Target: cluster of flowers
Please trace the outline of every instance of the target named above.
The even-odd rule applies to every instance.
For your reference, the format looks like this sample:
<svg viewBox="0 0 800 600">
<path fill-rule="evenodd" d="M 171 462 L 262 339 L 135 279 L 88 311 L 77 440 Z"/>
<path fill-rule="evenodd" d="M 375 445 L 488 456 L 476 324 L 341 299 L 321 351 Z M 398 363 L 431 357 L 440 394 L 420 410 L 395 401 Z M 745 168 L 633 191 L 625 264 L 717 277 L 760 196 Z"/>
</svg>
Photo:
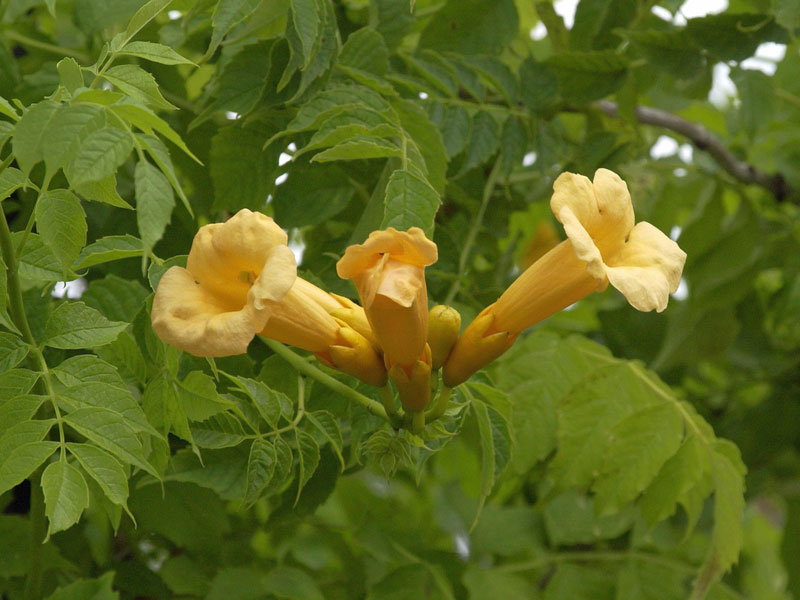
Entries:
<svg viewBox="0 0 800 600">
<path fill-rule="evenodd" d="M 348 247 L 336 268 L 340 277 L 354 280 L 362 305 L 328 292 L 297 276 L 296 259 L 287 245 L 287 235 L 270 217 L 243 209 L 225 223 L 202 226 L 194 238 L 186 268 L 172 267 L 163 275 L 152 307 L 152 327 L 163 341 L 198 356 L 217 357 L 244 353 L 256 333 L 308 351 L 328 366 L 354 376 L 371 385 L 382 387 L 391 379 L 405 408 L 419 414 L 430 403 L 431 373 L 441 368 L 444 386 L 455 387 L 511 347 L 520 332 L 595 291 L 603 291 L 610 281 L 638 311 L 663 310 L 679 283 L 686 256 L 676 243 L 646 221 L 636 224 L 627 185 L 615 173 L 601 168 L 592 180 L 567 172 L 555 180 L 551 208 L 568 237 L 534 263 L 491 305 L 485 308 L 459 336 L 460 316 L 452 307 L 436 306 L 429 313 L 424 268 L 437 260 L 437 247 L 416 227 L 402 233 L 392 228 L 371 233 L 365 243 Z"/>
</svg>

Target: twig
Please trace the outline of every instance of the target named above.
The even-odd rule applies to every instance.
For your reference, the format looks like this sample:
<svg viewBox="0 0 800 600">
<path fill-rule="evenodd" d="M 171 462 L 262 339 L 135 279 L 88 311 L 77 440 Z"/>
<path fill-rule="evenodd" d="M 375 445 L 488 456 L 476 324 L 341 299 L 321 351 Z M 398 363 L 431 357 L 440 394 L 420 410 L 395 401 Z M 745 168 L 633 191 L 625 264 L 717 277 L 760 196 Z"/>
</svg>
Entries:
<svg viewBox="0 0 800 600">
<path fill-rule="evenodd" d="M 363 395 L 342 382 L 325 373 L 279 342 L 262 336 L 264 343 L 299 372 L 314 379 L 323 385 L 347 398 L 356 402 L 373 414 L 391 423 L 392 419 L 387 413 L 382 404 Z"/>
<path fill-rule="evenodd" d="M 780 173 L 768 174 L 747 163 L 738 159 L 723 145 L 721 141 L 704 127 L 686 120 L 668 112 L 645 106 L 638 106 L 635 110 L 635 115 L 640 123 L 662 127 L 680 134 L 690 139 L 698 149 L 708 152 L 717 163 L 729 174 L 743 183 L 760 185 L 772 193 L 778 202 L 782 201 L 794 192 Z M 613 102 L 600 100 L 594 105 L 611 117 L 619 117 L 617 104 Z"/>
</svg>

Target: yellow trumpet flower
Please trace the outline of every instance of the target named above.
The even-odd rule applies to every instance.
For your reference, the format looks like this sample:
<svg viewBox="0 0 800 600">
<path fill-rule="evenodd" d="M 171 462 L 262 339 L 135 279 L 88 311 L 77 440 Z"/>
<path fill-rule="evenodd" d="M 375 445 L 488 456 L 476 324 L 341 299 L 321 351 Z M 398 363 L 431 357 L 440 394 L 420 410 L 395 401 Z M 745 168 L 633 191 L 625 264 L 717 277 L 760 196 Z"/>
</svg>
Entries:
<svg viewBox="0 0 800 600">
<path fill-rule="evenodd" d="M 393 364 L 411 365 L 422 356 L 427 336 L 428 307 L 424 268 L 437 260 L 437 249 L 435 244 L 426 238 L 421 229 L 414 227 L 407 232 L 401 232 L 392 228 L 371 233 L 365 244 L 349 246 L 343 257 L 337 264 L 337 273 L 344 279 L 353 279 L 370 325 L 384 353 Z"/>
<path fill-rule="evenodd" d="M 531 265 L 501 296 L 495 303 L 484 309 L 459 338 L 443 369 L 444 384 L 451 387 L 459 384 L 507 350 L 520 332 L 595 291 L 603 291 L 609 282 L 622 293 L 632 306 L 641 311 L 664 311 L 669 297 L 678 287 L 686 255 L 675 242 L 647 222 L 634 223 L 634 214 L 627 185 L 617 174 L 605 169 L 598 169 L 593 181 L 581 175 L 562 173 L 555 182 L 550 208 L 564 228 L 568 238 Z"/>
<path fill-rule="evenodd" d="M 413 227 L 404 233 L 391 228 L 371 233 L 364 244 L 350 246 L 337 264 L 337 272 L 343 279 L 353 279 L 357 289 L 368 321 L 376 340 L 383 351 L 385 363 L 391 375 L 395 366 L 404 372 L 405 377 L 398 388 L 404 404 L 417 410 L 426 404 L 429 396 L 429 385 L 421 383 L 423 368 L 418 362 L 426 364 L 429 380 L 430 366 L 430 352 L 425 352 L 428 322 L 427 289 L 423 269 L 436 261 L 438 257 L 436 245 L 425 237 L 421 229 Z M 416 382 L 411 387 L 406 380 Z M 415 397 L 424 392 L 425 397 Z"/>
<path fill-rule="evenodd" d="M 243 209 L 225 223 L 207 225 L 200 228 L 193 241 L 186 268 L 172 267 L 163 275 L 155 295 L 151 316 L 153 328 L 163 341 L 197 356 L 218 357 L 244 353 L 256 333 L 312 352 L 325 363 L 374 385 L 384 385 L 387 377 L 382 361 L 370 343 L 345 323 L 334 318 L 327 312 L 340 306 L 339 302 L 319 288 L 297 276 L 294 255 L 287 246 L 287 235 L 268 216 Z"/>
<path fill-rule="evenodd" d="M 163 341 L 197 356 L 219 357 L 244 353 L 256 333 L 265 327 L 271 315 L 274 303 L 280 301 L 293 286 L 297 277 L 294 257 L 287 245 L 287 234 L 269 217 L 243 209 L 225 223 L 204 225 L 195 235 L 185 268 L 171 267 L 162 277 L 154 299 L 151 317 L 154 330 Z"/>
</svg>

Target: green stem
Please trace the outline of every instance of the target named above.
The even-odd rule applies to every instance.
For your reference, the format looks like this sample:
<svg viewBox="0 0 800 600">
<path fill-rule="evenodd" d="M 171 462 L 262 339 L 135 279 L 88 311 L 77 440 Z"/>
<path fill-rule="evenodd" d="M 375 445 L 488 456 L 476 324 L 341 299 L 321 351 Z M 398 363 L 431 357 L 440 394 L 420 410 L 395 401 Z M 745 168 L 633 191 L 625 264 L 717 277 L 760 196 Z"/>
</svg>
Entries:
<svg viewBox="0 0 800 600">
<path fill-rule="evenodd" d="M 35 205 L 34 204 L 21 239 L 18 244 L 15 250 L 16 256 L 20 257 L 25 244 L 32 229 L 36 218 Z M 49 187 L 50 177 L 46 177 L 38 191 L 36 202 L 37 203 L 42 196 L 46 193 Z"/>
<path fill-rule="evenodd" d="M 81 51 L 76 49 L 60 46 L 41 41 L 27 36 L 13 29 L 8 29 L 3 32 L 3 35 L 6 39 L 14 41 L 28 47 L 35 48 L 61 56 L 71 56 L 87 64 L 91 60 L 89 56 Z"/>
<path fill-rule="evenodd" d="M 379 389 L 381 401 L 388 415 L 396 415 L 396 407 L 394 397 L 391 388 L 388 383 Z"/>
<path fill-rule="evenodd" d="M 425 426 L 426 416 L 424 410 L 421 410 L 416 412 L 412 412 L 411 431 L 416 434 L 420 434 L 424 430 Z"/>
<path fill-rule="evenodd" d="M 7 293 L 9 305 L 10 315 L 14 323 L 22 334 L 24 339 L 35 349 L 36 343 L 25 314 L 21 288 L 18 275 L 19 264 L 16 255 L 7 221 L 4 214 L 0 222 L 0 249 L 6 265 L 7 275 Z"/>
<path fill-rule="evenodd" d="M 31 477 L 30 514 L 30 556 L 29 567 L 24 590 L 24 600 L 38 600 L 42 595 L 41 591 L 43 570 L 43 553 L 46 531 L 45 510 L 43 492 L 41 485 L 41 468 Z"/>
<path fill-rule="evenodd" d="M 445 386 L 443 386 L 435 405 L 428 415 L 428 422 L 433 421 L 441 417 L 446 412 L 452 390 L 452 388 Z"/>
<path fill-rule="evenodd" d="M 459 259 L 458 277 L 454 280 L 449 289 L 443 304 L 451 305 L 461 286 L 461 281 L 466 273 L 467 265 L 475 240 L 480 229 L 500 171 L 501 161 L 498 157 L 488 177 L 484 188 L 482 200 L 479 210 L 464 242 Z"/>
<path fill-rule="evenodd" d="M 373 414 L 391 423 L 392 421 L 382 404 L 362 394 L 327 374 L 279 342 L 265 337 L 260 338 L 277 354 L 301 373 L 308 376 L 334 391 L 364 407 Z"/>
<path fill-rule="evenodd" d="M 0 222 L 0 247 L 7 271 L 7 291 L 10 315 L 14 323 L 22 334 L 24 339 L 29 345 L 39 364 L 47 391 L 54 410 L 58 425 L 61 455 L 63 459 L 66 451 L 63 421 L 56 399 L 47 363 L 44 356 L 33 335 L 25 313 L 20 282 L 18 273 L 19 263 L 14 247 L 7 221 L 4 214 Z M 4 162 L 0 167 L 0 174 L 8 163 Z"/>
</svg>

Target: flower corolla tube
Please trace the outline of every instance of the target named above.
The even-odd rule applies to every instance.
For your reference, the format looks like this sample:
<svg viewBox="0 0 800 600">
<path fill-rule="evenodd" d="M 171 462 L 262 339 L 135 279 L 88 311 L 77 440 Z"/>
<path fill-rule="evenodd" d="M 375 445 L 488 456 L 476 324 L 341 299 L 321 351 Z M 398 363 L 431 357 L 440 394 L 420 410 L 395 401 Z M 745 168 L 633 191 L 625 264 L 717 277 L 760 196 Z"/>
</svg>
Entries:
<svg viewBox="0 0 800 600">
<path fill-rule="evenodd" d="M 507 350 L 520 332 L 592 293 L 604 290 L 609 283 L 622 293 L 632 306 L 641 311 L 664 311 L 669 297 L 678 287 L 686 255 L 669 237 L 647 222 L 635 223 L 630 194 L 624 181 L 611 170 L 598 169 L 592 182 L 586 176 L 563 172 L 556 180 L 550 205 L 555 217 L 564 227 L 567 238 L 535 262 L 519 276 L 495 303 L 485 308 L 461 335 L 443 368 L 443 382 L 450 387 L 457 385 Z"/>
<path fill-rule="evenodd" d="M 373 232 L 363 244 L 350 246 L 337 264 L 337 272 L 343 279 L 353 279 L 369 324 L 382 351 L 390 375 L 395 382 L 404 405 L 413 410 L 421 410 L 428 401 L 430 393 L 430 352 L 426 347 L 428 319 L 427 291 L 424 271 L 426 266 L 434 263 L 438 257 L 436 244 L 427 239 L 420 228 L 412 227 L 405 233 L 392 228 Z"/>
</svg>

